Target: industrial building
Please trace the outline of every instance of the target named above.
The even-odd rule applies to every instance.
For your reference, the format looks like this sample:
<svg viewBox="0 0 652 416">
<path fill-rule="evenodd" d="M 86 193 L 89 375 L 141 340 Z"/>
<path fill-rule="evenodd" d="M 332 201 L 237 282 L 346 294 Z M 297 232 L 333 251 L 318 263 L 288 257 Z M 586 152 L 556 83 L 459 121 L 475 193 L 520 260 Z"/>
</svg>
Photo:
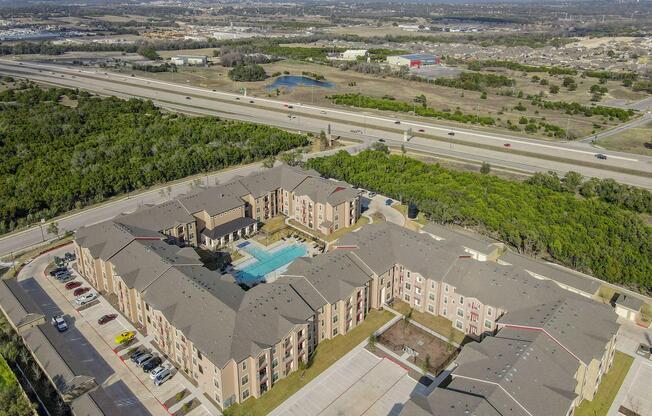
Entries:
<svg viewBox="0 0 652 416">
<path fill-rule="evenodd" d="M 419 67 L 430 65 L 435 65 L 440 64 L 440 57 L 434 55 L 426 54 L 408 54 L 406 55 L 395 55 L 387 57 L 387 63 L 392 66 L 398 66 Z"/>
<path fill-rule="evenodd" d="M 171 63 L 179 66 L 186 65 L 206 65 L 208 61 L 207 56 L 192 56 L 181 55 L 177 56 L 173 56 L 171 59 Z"/>
</svg>

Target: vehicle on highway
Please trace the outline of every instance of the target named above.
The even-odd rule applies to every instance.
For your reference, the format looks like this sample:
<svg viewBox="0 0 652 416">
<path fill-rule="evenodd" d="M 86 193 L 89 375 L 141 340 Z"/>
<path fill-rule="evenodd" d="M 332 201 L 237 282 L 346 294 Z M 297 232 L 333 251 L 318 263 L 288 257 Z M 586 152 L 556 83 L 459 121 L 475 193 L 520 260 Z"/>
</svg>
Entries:
<svg viewBox="0 0 652 416">
<path fill-rule="evenodd" d="M 386 206 L 390 206 L 392 205 L 394 201 L 391 199 L 386 199 L 385 204 Z"/>
<path fill-rule="evenodd" d="M 154 380 L 154 384 L 157 386 L 160 386 L 172 377 L 172 372 L 170 369 L 166 369 L 158 375 L 156 377 Z"/>
<path fill-rule="evenodd" d="M 240 97 L 237 97 L 234 99 L 239 100 L 240 100 Z"/>
<path fill-rule="evenodd" d="M 252 100 L 248 100 L 250 101 L 248 102 L 253 104 L 255 102 Z"/>
<path fill-rule="evenodd" d="M 188 100 L 189 100 L 192 98 L 188 96 L 184 97 Z"/>
<path fill-rule="evenodd" d="M 135 77 L 135 75 L 133 74 L 129 75 L 132 77 Z"/>
<path fill-rule="evenodd" d="M 397 120 L 393 122 L 395 123 L 393 124 L 401 124 L 401 122 Z"/>
<path fill-rule="evenodd" d="M 326 111 L 320 111 L 320 114 L 327 114 Z"/>
<path fill-rule="evenodd" d="M 129 341 L 133 339 L 136 335 L 135 331 L 124 331 L 119 334 L 115 336 L 114 340 L 116 344 L 122 344 Z"/>
<path fill-rule="evenodd" d="M 159 366 L 150 371 L 150 378 L 153 380 L 160 374 L 164 371 L 169 370 L 163 365 L 159 365 Z"/>
<path fill-rule="evenodd" d="M 138 357 L 135 361 L 135 363 L 137 367 L 141 367 L 143 365 L 148 361 L 154 358 L 154 355 L 150 354 L 152 353 L 147 353 Z"/>
<path fill-rule="evenodd" d="M 139 348 L 130 355 L 130 359 L 133 363 L 134 362 L 141 356 L 148 353 L 149 352 L 148 350 L 143 348 Z"/>
<path fill-rule="evenodd" d="M 382 139 L 382 138 L 377 141 L 383 143 L 385 142 L 385 139 Z"/>
<path fill-rule="evenodd" d="M 601 153 L 595 155 L 596 157 L 597 158 L 601 160 L 606 160 L 607 158 L 607 156 Z"/>
<path fill-rule="evenodd" d="M 116 314 L 108 314 L 103 316 L 97 320 L 99 325 L 103 325 L 117 318 L 118 315 Z"/>
<path fill-rule="evenodd" d="M 51 321 L 53 326 L 55 326 L 59 332 L 65 332 L 68 328 L 68 326 L 63 316 L 61 315 L 57 315 L 53 317 L 52 317 Z"/>
<path fill-rule="evenodd" d="M 511 146 L 511 144 L 509 143 L 504 143 L 504 144 L 503 146 L 507 148 L 510 148 Z"/>
<path fill-rule="evenodd" d="M 162 359 L 160 357 L 156 356 L 156 357 L 152 358 L 142 365 L 143 372 L 147 373 L 156 368 L 162 363 Z"/>
<path fill-rule="evenodd" d="M 640 344 L 637 349 L 636 354 L 643 357 L 649 359 L 652 357 L 652 347 L 649 345 L 644 344 Z"/>
<path fill-rule="evenodd" d="M 425 132 L 425 129 L 418 129 L 418 132 L 423 133 Z"/>
<path fill-rule="evenodd" d="M 77 281 L 70 281 L 72 282 L 68 282 L 65 286 L 65 289 L 70 290 L 80 287 L 82 284 L 81 282 Z"/>
<path fill-rule="evenodd" d="M 55 277 L 57 274 L 68 271 L 69 270 L 65 267 L 58 267 L 49 272 L 50 276 Z"/>
<path fill-rule="evenodd" d="M 286 104 L 287 108 L 291 109 L 294 107 L 291 105 L 287 105 Z"/>
<path fill-rule="evenodd" d="M 86 287 L 82 288 L 77 288 L 73 293 L 74 296 L 80 296 L 90 291 L 90 288 Z"/>
<path fill-rule="evenodd" d="M 216 89 L 212 89 L 213 92 L 216 92 Z"/>
<path fill-rule="evenodd" d="M 97 293 L 93 292 L 92 292 L 85 294 L 75 299 L 76 303 L 81 306 L 86 304 L 94 300 L 98 297 Z"/>
<path fill-rule="evenodd" d="M 66 252 L 64 256 L 64 260 L 68 262 L 70 262 L 76 260 L 76 256 L 74 253 L 70 252 Z"/>
<path fill-rule="evenodd" d="M 455 133 L 451 131 L 451 132 L 448 133 L 449 136 L 454 136 L 455 134 Z"/>
<path fill-rule="evenodd" d="M 358 134 L 362 134 L 363 133 L 362 130 L 357 129 L 354 129 L 350 130 L 350 132 Z"/>
</svg>

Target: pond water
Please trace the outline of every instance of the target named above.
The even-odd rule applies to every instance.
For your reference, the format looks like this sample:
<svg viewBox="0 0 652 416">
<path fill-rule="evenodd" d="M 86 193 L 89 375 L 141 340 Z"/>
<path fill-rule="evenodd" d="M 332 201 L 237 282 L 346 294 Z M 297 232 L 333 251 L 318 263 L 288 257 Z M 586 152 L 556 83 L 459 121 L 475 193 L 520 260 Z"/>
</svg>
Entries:
<svg viewBox="0 0 652 416">
<path fill-rule="evenodd" d="M 299 86 L 333 88 L 335 84 L 330 82 L 324 81 L 320 81 L 304 76 L 286 75 L 278 77 L 271 85 L 267 86 L 267 90 L 274 90 L 278 88 L 284 88 L 288 90 Z"/>
</svg>

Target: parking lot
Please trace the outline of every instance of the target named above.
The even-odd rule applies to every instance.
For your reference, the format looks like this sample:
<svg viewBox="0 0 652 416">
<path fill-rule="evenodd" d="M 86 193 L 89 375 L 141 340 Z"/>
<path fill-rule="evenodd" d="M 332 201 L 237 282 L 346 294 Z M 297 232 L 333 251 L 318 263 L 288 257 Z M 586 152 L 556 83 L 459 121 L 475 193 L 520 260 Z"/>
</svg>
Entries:
<svg viewBox="0 0 652 416">
<path fill-rule="evenodd" d="M 176 374 L 169 380 L 160 386 L 156 386 L 147 374 L 129 360 L 129 349 L 135 347 L 144 347 L 158 355 L 149 338 L 138 334 L 128 348 L 116 348 L 114 337 L 124 331 L 135 331 L 134 327 L 102 296 L 95 300 L 81 307 L 75 301 L 74 290 L 67 290 L 64 284 L 44 273 L 47 265 L 54 255 L 62 256 L 65 251 L 70 250 L 70 245 L 64 249 L 59 249 L 37 259 L 22 270 L 18 278 L 19 284 L 39 306 L 45 315 L 48 323 L 43 329 L 46 335 L 57 351 L 68 365 L 79 369 L 81 373 L 94 377 L 112 405 L 131 415 L 168 415 L 182 408 L 186 403 L 193 402 L 193 410 L 186 414 L 193 416 L 221 414 L 182 374 Z M 63 315 L 69 327 L 67 331 L 60 333 L 50 324 L 50 318 L 56 315 Z M 107 314 L 118 314 L 117 318 L 101 326 L 97 320 Z M 73 270 L 74 281 L 82 282 L 82 288 L 91 286 Z M 179 393 L 186 391 L 179 403 L 172 399 Z"/>
<path fill-rule="evenodd" d="M 292 415 L 301 416 L 320 415 L 375 416 L 398 415 L 404 404 L 412 394 L 425 392 L 426 388 L 410 377 L 405 369 L 396 363 L 385 358 L 381 359 L 363 348 L 358 347 L 341 359 L 327 370 L 305 386 L 272 412 L 270 416 Z"/>
</svg>

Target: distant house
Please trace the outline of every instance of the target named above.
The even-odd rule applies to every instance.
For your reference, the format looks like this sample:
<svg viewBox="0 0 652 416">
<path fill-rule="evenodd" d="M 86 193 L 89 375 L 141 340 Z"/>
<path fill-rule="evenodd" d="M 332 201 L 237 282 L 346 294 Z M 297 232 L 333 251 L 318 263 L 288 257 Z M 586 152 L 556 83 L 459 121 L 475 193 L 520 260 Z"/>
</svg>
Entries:
<svg viewBox="0 0 652 416">
<path fill-rule="evenodd" d="M 406 55 L 395 55 L 387 57 L 387 63 L 392 66 L 422 67 L 423 66 L 440 64 L 440 59 L 438 56 L 429 54 L 408 54 Z"/>
<path fill-rule="evenodd" d="M 347 50 L 342 53 L 342 59 L 345 60 L 355 60 L 359 57 L 363 57 L 367 56 L 369 50 L 363 49 L 359 50 Z"/>
<path fill-rule="evenodd" d="M 181 55 L 177 56 L 173 56 L 171 59 L 171 63 L 179 66 L 188 65 L 206 65 L 208 61 L 207 56 L 192 56 Z"/>
</svg>

